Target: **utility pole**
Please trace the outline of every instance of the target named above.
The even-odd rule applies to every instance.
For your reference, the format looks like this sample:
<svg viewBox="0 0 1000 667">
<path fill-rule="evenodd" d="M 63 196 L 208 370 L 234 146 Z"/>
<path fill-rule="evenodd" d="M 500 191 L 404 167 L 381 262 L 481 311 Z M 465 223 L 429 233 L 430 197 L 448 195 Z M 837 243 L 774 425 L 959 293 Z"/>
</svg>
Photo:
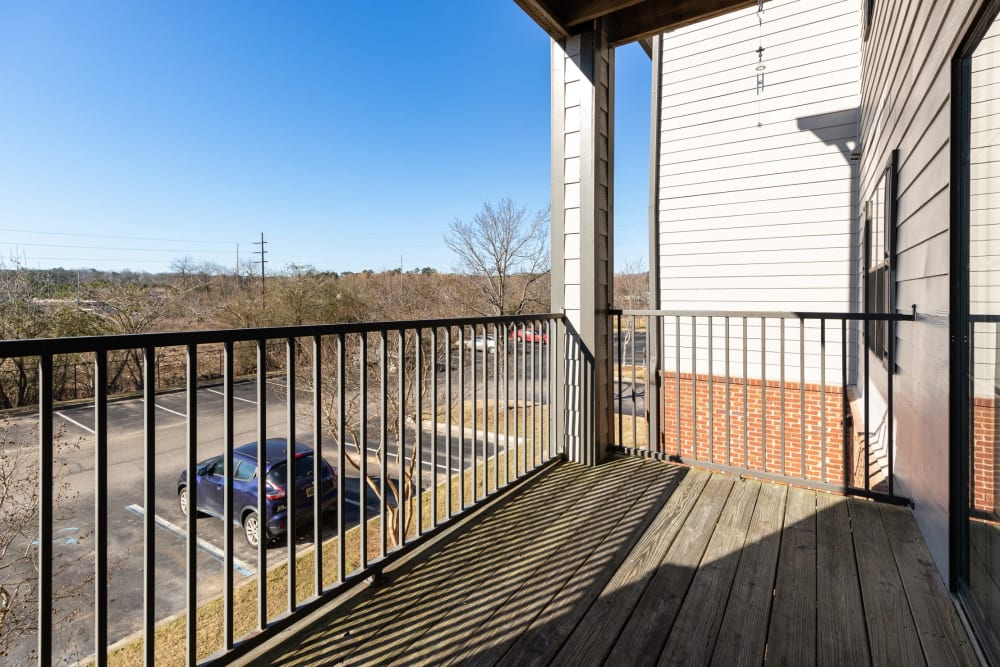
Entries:
<svg viewBox="0 0 1000 667">
<path fill-rule="evenodd" d="M 261 293 L 262 307 L 265 299 L 265 266 L 267 262 L 265 258 L 267 252 L 265 248 L 266 243 L 263 232 L 260 234 L 260 242 L 254 242 L 253 245 L 260 245 L 260 250 L 253 253 L 254 254 L 260 254 L 261 282 Z"/>
</svg>

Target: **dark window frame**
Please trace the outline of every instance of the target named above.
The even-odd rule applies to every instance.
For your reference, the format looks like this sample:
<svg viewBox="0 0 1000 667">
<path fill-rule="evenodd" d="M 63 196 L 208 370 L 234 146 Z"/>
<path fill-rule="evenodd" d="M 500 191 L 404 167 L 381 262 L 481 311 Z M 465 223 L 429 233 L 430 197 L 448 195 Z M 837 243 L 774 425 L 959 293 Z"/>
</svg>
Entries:
<svg viewBox="0 0 1000 667">
<path fill-rule="evenodd" d="M 893 149 L 876 187 L 876 192 L 881 194 L 881 201 L 867 201 L 865 213 L 865 260 L 864 301 L 866 313 L 896 313 L 896 282 L 895 278 L 896 234 L 898 211 L 898 149 Z M 894 322 L 874 321 L 866 325 L 866 347 L 882 361 L 884 367 L 888 368 L 888 351 L 889 335 L 895 336 Z M 874 219 L 877 213 L 880 218 Z"/>
</svg>

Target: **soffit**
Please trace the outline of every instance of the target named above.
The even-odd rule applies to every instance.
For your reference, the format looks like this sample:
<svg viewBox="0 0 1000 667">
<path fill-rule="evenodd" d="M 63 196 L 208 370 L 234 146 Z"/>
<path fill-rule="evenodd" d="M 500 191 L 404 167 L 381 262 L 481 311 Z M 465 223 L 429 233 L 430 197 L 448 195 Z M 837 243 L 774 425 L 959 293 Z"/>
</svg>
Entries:
<svg viewBox="0 0 1000 667">
<path fill-rule="evenodd" d="M 595 19 L 604 18 L 610 44 L 615 46 L 634 41 L 699 21 L 758 4 L 758 0 L 514 0 L 520 7 L 554 39 L 561 40 L 578 33 L 587 31 Z"/>
</svg>

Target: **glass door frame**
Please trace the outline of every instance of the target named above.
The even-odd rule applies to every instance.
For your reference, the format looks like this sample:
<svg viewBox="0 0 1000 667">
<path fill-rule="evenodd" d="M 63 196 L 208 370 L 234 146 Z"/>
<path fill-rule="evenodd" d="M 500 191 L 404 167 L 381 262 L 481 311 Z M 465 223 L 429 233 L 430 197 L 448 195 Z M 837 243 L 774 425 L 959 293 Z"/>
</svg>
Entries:
<svg viewBox="0 0 1000 667">
<path fill-rule="evenodd" d="M 970 173 L 972 81 L 972 56 L 1000 12 L 1000 0 L 987 0 L 959 46 L 952 61 L 951 146 L 950 302 L 949 436 L 950 440 L 950 523 L 949 584 L 952 591 L 957 595 L 976 634 L 981 648 L 992 664 L 1000 664 L 1000 648 L 984 638 L 991 637 L 970 586 L 970 500 L 969 449 L 972 391 L 968 378 L 971 363 L 970 336 Z"/>
</svg>

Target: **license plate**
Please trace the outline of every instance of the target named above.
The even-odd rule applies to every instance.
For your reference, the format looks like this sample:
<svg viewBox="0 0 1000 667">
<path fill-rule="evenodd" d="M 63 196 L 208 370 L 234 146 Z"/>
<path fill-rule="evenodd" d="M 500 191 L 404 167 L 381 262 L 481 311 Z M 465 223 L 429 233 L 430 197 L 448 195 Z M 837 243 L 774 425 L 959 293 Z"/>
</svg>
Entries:
<svg viewBox="0 0 1000 667">
<path fill-rule="evenodd" d="M 308 486 L 310 487 L 306 487 L 306 496 L 308 497 L 312 497 L 314 492 L 314 487 L 312 486 Z"/>
</svg>

